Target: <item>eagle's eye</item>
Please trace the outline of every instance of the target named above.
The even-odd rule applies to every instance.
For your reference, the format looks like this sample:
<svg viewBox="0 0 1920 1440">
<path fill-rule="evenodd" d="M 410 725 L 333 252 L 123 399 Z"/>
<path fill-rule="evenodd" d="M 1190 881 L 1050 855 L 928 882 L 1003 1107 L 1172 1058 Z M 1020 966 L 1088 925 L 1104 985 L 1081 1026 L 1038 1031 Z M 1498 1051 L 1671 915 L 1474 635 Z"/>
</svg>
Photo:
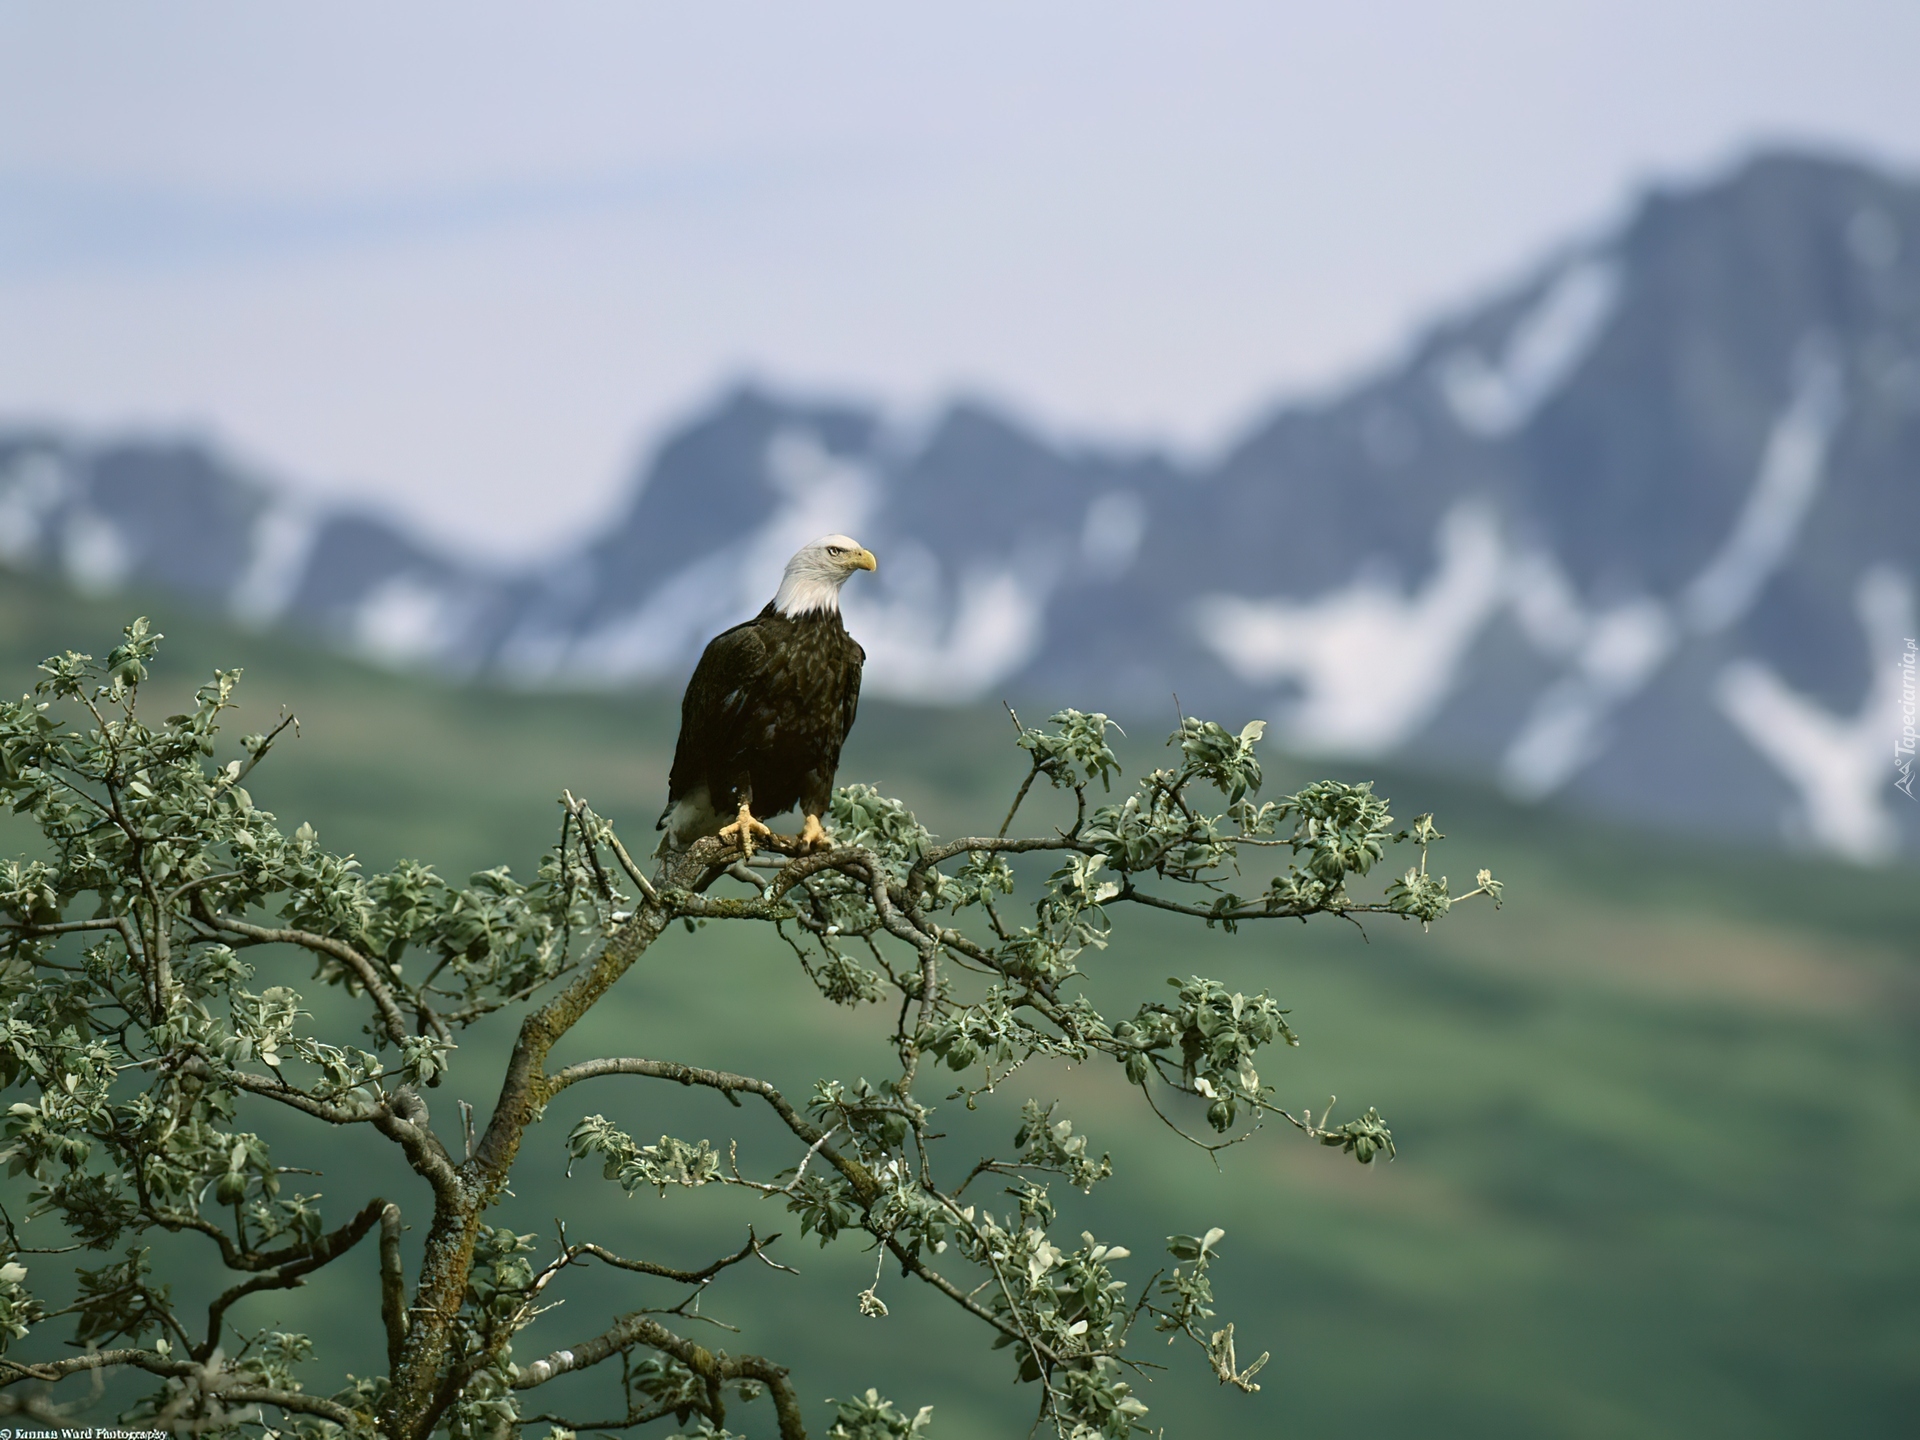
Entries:
<svg viewBox="0 0 1920 1440">
<path fill-rule="evenodd" d="M 834 556 L 838 556 L 845 553 L 844 548 L 837 545 L 827 546 L 827 554 Z"/>
</svg>

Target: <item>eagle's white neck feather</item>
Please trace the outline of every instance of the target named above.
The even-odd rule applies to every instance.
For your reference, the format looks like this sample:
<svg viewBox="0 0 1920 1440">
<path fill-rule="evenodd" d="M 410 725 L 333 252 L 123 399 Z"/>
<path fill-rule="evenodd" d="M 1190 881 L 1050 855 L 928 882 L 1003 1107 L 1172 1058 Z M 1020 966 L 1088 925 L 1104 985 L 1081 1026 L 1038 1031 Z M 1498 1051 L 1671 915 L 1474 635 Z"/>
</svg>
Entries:
<svg viewBox="0 0 1920 1440">
<path fill-rule="evenodd" d="M 839 588 L 845 577 L 843 573 L 829 578 L 812 572 L 796 573 L 790 565 L 779 587 L 773 602 L 777 611 L 790 618 L 816 612 L 834 613 L 838 611 Z"/>
</svg>

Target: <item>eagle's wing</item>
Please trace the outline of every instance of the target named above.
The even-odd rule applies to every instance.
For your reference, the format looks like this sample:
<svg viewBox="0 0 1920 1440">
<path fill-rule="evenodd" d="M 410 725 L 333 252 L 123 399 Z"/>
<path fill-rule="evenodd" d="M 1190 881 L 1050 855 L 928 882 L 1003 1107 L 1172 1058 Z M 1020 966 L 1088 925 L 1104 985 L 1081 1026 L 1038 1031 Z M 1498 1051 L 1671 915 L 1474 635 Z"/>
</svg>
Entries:
<svg viewBox="0 0 1920 1440">
<path fill-rule="evenodd" d="M 669 780 L 668 808 L 697 787 L 708 784 L 709 766 L 732 749 L 754 699 L 756 682 L 766 669 L 766 643 L 755 618 L 722 632 L 707 645 L 684 693 L 681 727 Z"/>
<path fill-rule="evenodd" d="M 843 632 L 840 653 L 840 691 L 837 704 L 822 717 L 833 729 L 820 735 L 821 744 L 801 780 L 800 799 L 803 812 L 813 816 L 825 815 L 830 809 L 835 777 L 843 745 L 856 719 L 865 651 Z"/>
<path fill-rule="evenodd" d="M 865 654 L 864 648 L 848 637 L 853 657 L 848 664 L 842 706 L 842 720 L 839 737 L 842 744 L 853 727 L 857 713 Z"/>
</svg>

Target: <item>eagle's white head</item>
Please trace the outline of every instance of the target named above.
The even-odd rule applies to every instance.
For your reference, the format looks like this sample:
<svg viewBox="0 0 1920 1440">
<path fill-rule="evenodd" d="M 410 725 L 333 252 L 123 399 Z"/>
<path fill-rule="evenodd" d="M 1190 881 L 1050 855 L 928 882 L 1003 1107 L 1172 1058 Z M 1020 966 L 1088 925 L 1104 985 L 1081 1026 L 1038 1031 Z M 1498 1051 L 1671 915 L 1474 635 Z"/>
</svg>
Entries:
<svg viewBox="0 0 1920 1440">
<path fill-rule="evenodd" d="M 831 534 L 811 542 L 796 552 L 788 562 L 773 604 L 780 613 L 792 617 L 817 611 L 834 612 L 838 610 L 838 594 L 841 586 L 855 569 L 877 570 L 877 562 L 873 554 L 846 535 Z"/>
</svg>

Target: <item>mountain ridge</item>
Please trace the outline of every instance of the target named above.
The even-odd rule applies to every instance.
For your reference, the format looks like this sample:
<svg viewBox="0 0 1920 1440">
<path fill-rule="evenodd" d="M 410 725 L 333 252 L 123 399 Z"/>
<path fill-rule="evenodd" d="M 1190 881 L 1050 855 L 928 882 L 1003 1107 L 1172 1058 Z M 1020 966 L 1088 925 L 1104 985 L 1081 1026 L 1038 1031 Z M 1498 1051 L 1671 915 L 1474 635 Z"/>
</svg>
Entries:
<svg viewBox="0 0 1920 1440">
<path fill-rule="evenodd" d="M 1002 695 L 1031 704 L 1100 703 L 1119 713 L 1253 711 L 1303 753 L 1428 759 L 1496 778 L 1518 798 L 1557 796 L 1680 828 L 1761 833 L 1868 862 L 1920 847 L 1920 815 L 1891 785 L 1920 555 L 1909 518 L 1920 478 L 1920 186 L 1851 161 L 1773 153 L 1697 187 L 1655 189 L 1611 232 L 1562 247 L 1521 281 L 1430 326 L 1391 363 L 1316 401 L 1276 407 L 1210 460 L 1056 440 L 974 400 L 911 430 L 858 403 L 792 400 L 758 386 L 733 387 L 664 438 L 637 474 L 624 509 L 597 535 L 548 563 L 515 572 L 468 563 L 374 516 L 305 507 L 192 444 L 81 444 L 51 429 L 0 435 L 0 564 L 58 569 L 83 589 L 151 582 L 258 623 L 294 623 L 387 662 L 518 684 L 672 682 L 710 635 L 760 606 L 791 549 L 827 530 L 854 532 L 883 555 L 883 570 L 846 597 L 876 693 L 934 705 Z"/>
</svg>

